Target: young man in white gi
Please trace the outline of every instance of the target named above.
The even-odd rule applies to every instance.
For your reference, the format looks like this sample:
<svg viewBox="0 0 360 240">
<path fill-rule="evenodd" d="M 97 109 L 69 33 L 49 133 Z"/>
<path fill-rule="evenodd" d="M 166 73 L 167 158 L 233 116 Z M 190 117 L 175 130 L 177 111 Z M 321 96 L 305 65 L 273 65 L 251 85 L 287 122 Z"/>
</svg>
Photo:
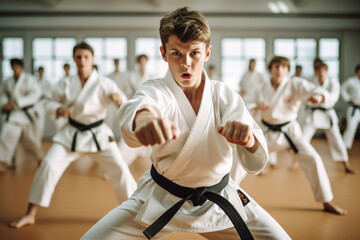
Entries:
<svg viewBox="0 0 360 240">
<path fill-rule="evenodd" d="M 328 97 L 324 103 L 317 105 L 306 104 L 305 109 L 301 117 L 302 121 L 300 123 L 302 127 L 303 136 L 306 140 L 310 141 L 318 129 L 323 130 L 327 139 L 331 155 L 334 161 L 343 163 L 346 173 L 355 173 L 355 171 L 350 164 L 348 160 L 348 156 L 346 147 L 342 138 L 338 124 L 339 122 L 334 106 L 338 100 L 340 95 L 340 85 L 337 80 L 328 78 L 328 64 L 322 63 L 316 66 L 315 73 L 317 80 L 315 84 L 328 92 Z"/>
<path fill-rule="evenodd" d="M 254 59 L 250 59 L 249 64 L 248 70 L 242 77 L 239 84 L 240 94 L 246 103 L 247 102 L 247 98 L 250 97 L 255 89 L 255 87 L 261 85 L 264 81 L 265 83 L 265 76 L 255 70 L 256 64 L 256 60 Z"/>
<path fill-rule="evenodd" d="M 127 166 L 123 159 L 114 139 L 111 129 L 103 123 L 109 101 L 120 107 L 123 97 L 121 92 L 113 81 L 100 75 L 92 68 L 94 59 L 93 50 L 87 43 L 78 43 L 73 50 L 73 57 L 78 69 L 78 74 L 62 80 L 57 83 L 52 90 L 52 99 L 47 99 L 46 108 L 49 113 L 56 114 L 56 117 L 68 118 L 68 123 L 59 130 L 53 139 L 54 143 L 45 157 L 36 173 L 28 200 L 29 204 L 26 214 L 17 221 L 10 224 L 11 227 L 19 228 L 25 225 L 35 223 L 35 217 L 37 212 L 38 206 L 47 207 L 49 206 L 53 193 L 58 182 L 63 173 L 72 162 L 85 155 L 98 162 L 106 171 L 111 181 L 119 202 L 120 203 L 128 199 L 134 191 L 136 187 L 136 183 Z"/>
<path fill-rule="evenodd" d="M 290 61 L 284 57 L 274 57 L 269 63 L 268 68 L 271 74 L 271 80 L 260 86 L 255 92 L 252 101 L 249 105 L 250 109 L 260 111 L 262 120 L 260 125 L 264 132 L 270 152 L 276 152 L 287 149 L 291 149 L 295 153 L 294 159 L 298 161 L 303 169 L 314 191 L 316 201 L 323 203 L 324 211 L 342 215 L 346 214 L 346 210 L 342 209 L 331 202 L 333 198 L 330 184 L 322 159 L 312 146 L 309 141 L 304 141 L 300 126 L 297 121 L 297 115 L 301 102 L 306 102 L 314 104 L 321 104 L 327 101 L 328 97 L 328 93 L 326 90 L 316 86 L 305 79 L 295 77 L 291 78 L 287 77 L 290 67 Z"/>
<path fill-rule="evenodd" d="M 123 136 L 131 147 L 151 145 L 153 150 L 151 157 L 154 166 L 139 181 L 138 188 L 130 199 L 109 213 L 86 233 L 82 239 L 142 239 L 161 238 L 175 231 L 196 232 L 208 239 L 239 239 L 238 233 L 245 239 L 261 238 L 266 236 L 267 239 L 291 239 L 278 223 L 228 177 L 232 162 L 232 149 L 234 145 L 242 164 L 247 171 L 255 173 L 263 169 L 267 161 L 267 147 L 261 130 L 249 113 L 239 95 L 220 82 L 209 80 L 203 66 L 210 56 L 210 29 L 205 19 L 199 12 L 181 8 L 166 16 L 160 21 L 160 34 L 162 43 L 161 52 L 163 59 L 168 63 L 169 69 L 164 78 L 146 81 L 134 97 L 122 106 L 119 112 L 120 123 Z"/>
<path fill-rule="evenodd" d="M 13 165 L 14 158 L 20 139 L 27 152 L 33 156 L 40 163 L 42 156 L 42 147 L 41 140 L 37 136 L 36 127 L 39 115 L 36 108 L 34 106 L 39 102 L 41 95 L 41 90 L 34 77 L 23 71 L 23 62 L 19 59 L 11 59 L 10 61 L 14 76 L 4 81 L 2 85 L 1 102 L 1 108 L 3 120 L 3 125 L 0 137 L 0 174 L 6 172 L 6 166 Z"/>
<path fill-rule="evenodd" d="M 344 131 L 343 138 L 346 146 L 349 150 L 352 147 L 356 132 L 358 128 L 360 121 L 360 63 L 355 68 L 356 75 L 346 80 L 341 86 L 341 95 L 344 101 L 350 105 L 347 110 L 346 121 L 347 123 L 345 133 Z"/>
</svg>

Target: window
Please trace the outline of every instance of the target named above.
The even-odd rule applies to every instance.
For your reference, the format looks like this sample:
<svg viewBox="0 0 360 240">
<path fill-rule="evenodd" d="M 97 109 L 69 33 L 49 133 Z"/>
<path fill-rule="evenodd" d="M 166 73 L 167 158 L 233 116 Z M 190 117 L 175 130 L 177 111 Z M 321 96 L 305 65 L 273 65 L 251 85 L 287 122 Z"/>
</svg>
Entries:
<svg viewBox="0 0 360 240">
<path fill-rule="evenodd" d="M 24 42 L 23 38 L 3 38 L 2 41 L 3 56 L 1 57 L 2 59 L 2 79 L 4 80 L 12 76 L 13 74 L 10 63 L 10 59 L 15 58 L 23 59 L 24 55 Z"/>
<path fill-rule="evenodd" d="M 256 70 L 260 72 L 265 72 L 265 40 L 261 38 L 225 38 L 221 40 L 222 67 L 221 80 L 230 87 L 238 92 L 239 87 L 239 83 L 243 75 L 248 69 L 249 60 L 253 57 L 256 61 Z"/>
<path fill-rule="evenodd" d="M 339 44 L 340 46 L 339 41 L 338 39 L 330 38 L 323 38 L 319 40 L 319 55 L 320 59 L 324 61 L 328 66 L 328 77 L 331 78 L 339 80 L 339 49 L 340 51 Z"/>
<path fill-rule="evenodd" d="M 136 56 L 143 54 L 147 55 L 149 59 L 147 69 L 155 78 L 160 77 L 164 77 L 168 68 L 167 64 L 162 58 L 160 51 L 161 42 L 159 38 L 137 38 L 135 42 L 135 52 Z"/>
<path fill-rule="evenodd" d="M 63 64 L 68 63 L 71 65 L 70 69 L 72 75 L 76 72 L 74 63 L 72 57 L 72 51 L 77 41 L 73 38 L 35 38 L 33 41 L 33 69 L 36 74 L 38 67 L 43 66 L 45 78 L 51 83 L 55 83 L 64 76 Z"/>
<path fill-rule="evenodd" d="M 85 40 L 94 50 L 94 57 L 95 55 L 94 63 L 98 68 L 99 73 L 104 75 L 108 75 L 114 71 L 114 66 L 113 59 L 119 59 L 120 63 L 120 71 L 125 72 L 127 71 L 127 42 L 126 38 L 86 38 Z"/>
<path fill-rule="evenodd" d="M 313 61 L 316 57 L 316 39 L 299 38 L 297 39 L 275 39 L 274 44 L 274 56 L 282 56 L 287 57 L 290 61 L 290 75 L 293 75 L 295 71 L 295 65 L 302 65 L 302 75 L 306 77 L 310 77 L 314 74 L 313 67 Z"/>
</svg>

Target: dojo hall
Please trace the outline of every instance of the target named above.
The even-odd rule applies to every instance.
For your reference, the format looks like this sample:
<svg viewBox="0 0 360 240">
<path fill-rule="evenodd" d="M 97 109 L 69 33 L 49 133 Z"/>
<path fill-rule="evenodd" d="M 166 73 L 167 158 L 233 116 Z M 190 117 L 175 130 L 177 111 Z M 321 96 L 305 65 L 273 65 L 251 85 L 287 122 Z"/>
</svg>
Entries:
<svg viewBox="0 0 360 240">
<path fill-rule="evenodd" d="M 115 239 L 164 239 L 168 240 L 239 239 L 360 239 L 360 126 L 360 2 L 356 0 L 221 0 L 136 0 L 0 0 L 0 240 Z"/>
</svg>

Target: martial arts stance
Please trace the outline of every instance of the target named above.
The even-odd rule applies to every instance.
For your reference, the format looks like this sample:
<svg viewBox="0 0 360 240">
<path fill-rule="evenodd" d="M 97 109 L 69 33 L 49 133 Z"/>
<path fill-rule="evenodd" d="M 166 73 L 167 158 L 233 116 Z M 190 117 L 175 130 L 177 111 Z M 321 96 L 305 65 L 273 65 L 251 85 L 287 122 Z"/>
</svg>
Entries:
<svg viewBox="0 0 360 240">
<path fill-rule="evenodd" d="M 318 87 L 304 79 L 295 77 L 291 78 L 287 77 L 290 67 L 290 63 L 288 59 L 284 57 L 274 57 L 269 63 L 268 68 L 271 74 L 271 81 L 265 83 L 257 89 L 252 100 L 253 104 L 248 104 L 253 106 L 253 110 L 259 110 L 261 113 L 262 122 L 260 126 L 263 128 L 270 152 L 277 152 L 289 148 L 295 153 L 294 159 L 300 162 L 300 164 L 310 182 L 314 192 L 316 201 L 323 203 L 324 211 L 342 215 L 346 214 L 346 210 L 342 209 L 331 202 L 333 198 L 330 184 L 322 159 L 312 146 L 309 141 L 304 141 L 301 129 L 296 119 L 301 102 L 308 102 L 315 105 L 324 103 L 328 98 L 328 92 L 322 88 Z"/>
<path fill-rule="evenodd" d="M 349 150 L 352 146 L 358 126 L 360 122 L 360 63 L 355 68 L 356 75 L 348 79 L 342 84 L 341 89 L 341 95 L 344 101 L 350 104 L 347 110 L 347 114 L 346 119 L 347 124 L 346 129 L 343 135 L 343 138 L 346 146 Z"/>
<path fill-rule="evenodd" d="M 92 68 L 94 57 L 92 48 L 87 43 L 78 43 L 73 50 L 73 57 L 78 69 L 78 74 L 69 78 L 65 78 L 57 83 L 52 90 L 52 98 L 46 104 L 47 111 L 51 112 L 55 112 L 57 117 L 68 118 L 68 122 L 53 138 L 54 143 L 48 152 L 36 173 L 31 190 L 29 195 L 27 212 L 21 219 L 10 224 L 11 227 L 19 228 L 25 225 L 34 223 L 38 206 L 48 207 L 56 185 L 64 172 L 70 164 L 72 162 L 85 155 L 98 162 L 105 170 L 106 170 L 117 196 L 119 203 L 128 199 L 134 191 L 136 187 L 136 183 L 123 159 L 114 139 L 113 134 L 109 127 L 102 122 L 106 114 L 106 107 L 110 101 L 119 106 L 122 102 L 122 94 L 113 81 L 100 75 Z"/>
<path fill-rule="evenodd" d="M 209 80 L 203 66 L 210 56 L 210 29 L 205 19 L 199 12 L 181 8 L 166 16 L 160 21 L 160 34 L 162 43 L 161 52 L 163 59 L 168 63 L 169 69 L 164 78 L 146 81 L 134 97 L 120 108 L 119 115 L 122 134 L 131 147 L 152 145 L 152 157 L 153 167 L 139 181 L 137 190 L 130 199 L 109 213 L 84 235 L 82 239 L 144 239 L 143 230 L 147 238 L 161 238 L 175 231 L 196 232 L 208 239 L 239 239 L 238 232 L 245 239 L 253 239 L 249 231 L 257 238 L 278 239 L 290 239 L 278 223 L 228 177 L 232 162 L 232 145 L 236 149 L 241 163 L 248 172 L 255 173 L 263 169 L 267 161 L 267 147 L 261 130 L 246 109 L 239 95 L 220 82 Z"/>
<path fill-rule="evenodd" d="M 329 94 L 325 102 L 315 106 L 310 104 L 306 104 L 304 112 L 301 117 L 303 121 L 300 121 L 302 128 L 303 135 L 306 140 L 310 141 L 314 135 L 317 129 L 323 130 L 327 139 L 331 155 L 334 161 L 341 162 L 344 166 L 346 173 L 355 173 L 348 160 L 348 156 L 346 147 L 342 138 L 338 124 L 339 121 L 336 113 L 334 107 L 339 98 L 340 92 L 340 86 L 337 80 L 328 78 L 328 66 L 324 63 L 316 65 L 315 74 L 317 78 L 315 84 L 327 91 Z"/>
<path fill-rule="evenodd" d="M 13 160 L 20 141 L 22 142 L 28 154 L 36 158 L 39 164 L 43 156 L 42 150 L 41 139 L 37 138 L 36 126 L 38 119 L 37 109 L 33 106 L 40 100 L 41 95 L 41 91 L 34 77 L 23 71 L 23 62 L 19 59 L 11 59 L 10 61 L 14 76 L 4 81 L 2 85 L 1 102 L 1 108 L 3 119 L 3 125 L 0 137 L 0 174 L 6 172 L 6 165 L 15 167 Z"/>
</svg>

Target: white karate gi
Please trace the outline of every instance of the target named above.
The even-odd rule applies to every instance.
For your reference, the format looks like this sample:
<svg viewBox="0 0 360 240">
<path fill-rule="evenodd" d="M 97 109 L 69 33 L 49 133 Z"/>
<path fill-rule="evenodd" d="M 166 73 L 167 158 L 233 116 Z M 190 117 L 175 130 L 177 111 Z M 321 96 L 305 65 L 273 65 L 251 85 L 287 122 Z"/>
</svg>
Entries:
<svg viewBox="0 0 360 240">
<path fill-rule="evenodd" d="M 252 118 L 238 94 L 234 92 L 219 81 L 212 81 L 208 79 L 204 70 L 206 79 L 200 108 L 197 116 L 183 92 L 172 77 L 169 71 L 163 79 L 150 80 L 144 83 L 135 96 L 120 108 L 119 116 L 122 133 L 129 146 L 135 147 L 141 145 L 135 136 L 132 129 L 135 113 L 142 109 L 148 109 L 159 117 L 171 120 L 180 130 L 178 138 L 161 145 L 154 145 L 151 159 L 157 171 L 170 180 L 180 185 L 193 188 L 213 185 L 219 182 L 230 171 L 232 164 L 232 145 L 221 135 L 217 131 L 217 127 L 235 119 L 249 125 L 260 144 L 258 150 L 252 154 L 243 147 L 236 145 L 236 149 L 242 166 L 249 172 L 256 173 L 260 171 L 265 167 L 267 160 L 267 149 L 264 137 L 261 130 Z M 142 231 L 180 199 L 159 186 L 151 177 L 148 170 L 138 182 L 138 188 L 131 198 L 113 210 L 88 231 L 81 239 L 146 239 Z M 210 201 L 201 206 L 194 207 L 191 202 L 187 201 L 167 225 L 156 235 L 155 239 L 166 236 L 174 231 L 191 232 L 197 232 L 209 239 L 235 239 L 239 238 L 233 225 L 220 207 Z M 238 211 L 255 237 L 262 237 L 266 236 L 270 239 L 289 239 L 289 237 L 276 221 L 263 210 L 253 199 L 244 207 L 237 192 L 239 188 L 231 179 L 229 184 L 219 193 L 230 201 Z"/>
<path fill-rule="evenodd" d="M 300 126 L 296 119 L 301 102 L 304 102 L 315 93 L 319 93 L 325 95 L 325 101 L 328 97 L 328 93 L 324 90 L 315 86 L 315 85 L 304 79 L 295 77 L 291 78 L 285 77 L 275 91 L 270 81 L 266 82 L 257 89 L 248 107 L 252 108 L 261 102 L 265 102 L 269 105 L 269 109 L 265 111 L 261 111 L 261 118 L 268 123 L 274 125 L 291 122 L 281 129 L 287 133 L 290 138 L 298 149 L 298 153 L 294 155 L 294 160 L 299 161 L 301 166 L 310 182 L 314 192 L 316 201 L 321 202 L 330 202 L 333 198 L 330 183 L 324 165 L 320 156 L 308 141 L 304 141 Z M 260 124 L 264 132 L 270 152 L 277 152 L 289 148 L 289 144 L 283 133 L 271 131 L 265 125 Z"/>
<path fill-rule="evenodd" d="M 35 106 L 39 115 L 38 120 L 35 125 L 36 130 L 36 134 L 41 142 L 44 135 L 44 132 L 45 126 L 50 127 L 54 127 L 54 123 L 51 119 L 47 117 L 45 109 L 44 102 L 45 98 L 50 98 L 51 96 L 51 87 L 50 82 L 44 79 L 37 79 L 37 82 L 41 90 L 42 96 L 41 94 L 41 99 Z M 46 129 L 50 131 L 52 130 L 50 129 Z"/>
<path fill-rule="evenodd" d="M 262 74 L 254 70 L 253 72 L 247 71 L 243 76 L 239 84 L 239 91 L 245 103 L 247 103 L 247 99 L 252 95 L 257 86 L 259 86 L 265 82 L 266 80 L 265 76 Z"/>
<path fill-rule="evenodd" d="M 134 92 L 132 86 L 129 81 L 129 77 L 128 74 L 124 73 L 117 71 L 119 72 L 114 72 L 110 74 L 109 75 L 108 77 L 113 80 L 121 91 L 125 94 L 126 98 L 128 98 L 132 96 Z M 107 114 L 105 119 L 105 123 L 112 129 L 116 138 L 119 139 L 121 138 L 118 119 L 117 118 L 118 107 L 111 103 L 108 107 Z"/>
<path fill-rule="evenodd" d="M 23 145 L 28 153 L 33 156 L 34 156 L 37 161 L 41 161 L 42 157 L 42 148 L 41 139 L 37 138 L 36 127 L 39 116 L 36 108 L 32 107 L 27 110 L 32 121 L 30 119 L 22 109 L 22 108 L 34 105 L 40 100 L 41 95 L 41 91 L 34 77 L 28 73 L 22 72 L 17 81 L 12 77 L 3 82 L 1 97 L 1 109 L 3 105 L 12 101 L 16 101 L 16 105 L 10 114 L 6 122 L 7 113 L 2 113 L 3 119 L 3 126 L 0 138 L 0 161 L 11 165 L 18 145 L 20 140 L 22 140 Z"/>
<path fill-rule="evenodd" d="M 136 188 L 136 183 L 131 174 L 118 149 L 111 130 L 105 123 L 91 129 L 94 133 L 102 150 L 98 152 L 91 131 L 79 131 L 77 135 L 76 148 L 74 152 L 70 151 L 74 135 L 78 130 L 68 123 L 61 128 L 56 134 L 53 139 L 54 143 L 47 154 L 35 176 L 29 197 L 29 202 L 45 207 L 49 206 L 53 192 L 57 183 L 64 172 L 71 162 L 84 155 L 86 155 L 95 160 L 103 167 L 109 176 L 119 202 L 126 201 Z M 112 80 L 101 76 L 94 70 L 83 88 L 78 75 L 63 79 L 56 84 L 52 90 L 52 100 L 47 100 L 45 105 L 48 112 L 54 112 L 60 107 L 69 108 L 73 114 L 72 119 L 85 125 L 93 123 L 105 118 L 107 106 L 110 101 L 109 95 L 113 93 L 120 93 L 120 91 Z"/>
<path fill-rule="evenodd" d="M 136 148 L 132 148 L 127 145 L 123 139 L 120 139 L 118 146 L 120 150 L 123 155 L 125 160 L 129 167 L 137 158 L 144 160 L 142 161 L 146 161 L 150 159 L 151 148 L 149 147 L 144 146 L 140 146 Z M 144 75 L 141 76 L 139 71 L 135 71 L 127 75 L 128 79 L 128 88 L 129 98 L 131 98 L 145 81 L 146 81 L 153 78 L 153 75 L 147 71 L 145 71 Z"/>
<path fill-rule="evenodd" d="M 334 107 L 339 98 L 340 92 L 340 86 L 338 81 L 334 79 L 326 79 L 321 86 L 316 78 L 315 85 L 324 89 L 329 93 L 326 102 L 318 106 L 325 109 L 330 109 L 326 111 L 317 109 L 318 110 L 312 110 L 311 107 L 316 107 L 316 106 L 306 105 L 304 109 L 303 113 L 299 122 L 302 127 L 303 136 L 306 140 L 310 141 L 314 135 L 317 129 L 323 130 L 327 138 L 329 147 L 333 161 L 348 161 L 348 156 L 346 148 L 338 125 L 339 121 Z"/>
<path fill-rule="evenodd" d="M 360 122 L 360 109 L 358 108 L 354 110 L 354 107 L 350 106 L 349 106 L 347 110 L 346 121 L 347 119 L 347 124 L 346 129 L 343 135 L 343 139 L 347 148 L 350 149 L 352 146 L 357 129 Z M 346 82 L 342 83 L 341 90 L 341 95 L 343 99 L 345 102 L 349 102 L 351 100 L 355 105 L 360 106 L 360 80 L 357 76 L 353 76 L 345 81 Z"/>
</svg>

